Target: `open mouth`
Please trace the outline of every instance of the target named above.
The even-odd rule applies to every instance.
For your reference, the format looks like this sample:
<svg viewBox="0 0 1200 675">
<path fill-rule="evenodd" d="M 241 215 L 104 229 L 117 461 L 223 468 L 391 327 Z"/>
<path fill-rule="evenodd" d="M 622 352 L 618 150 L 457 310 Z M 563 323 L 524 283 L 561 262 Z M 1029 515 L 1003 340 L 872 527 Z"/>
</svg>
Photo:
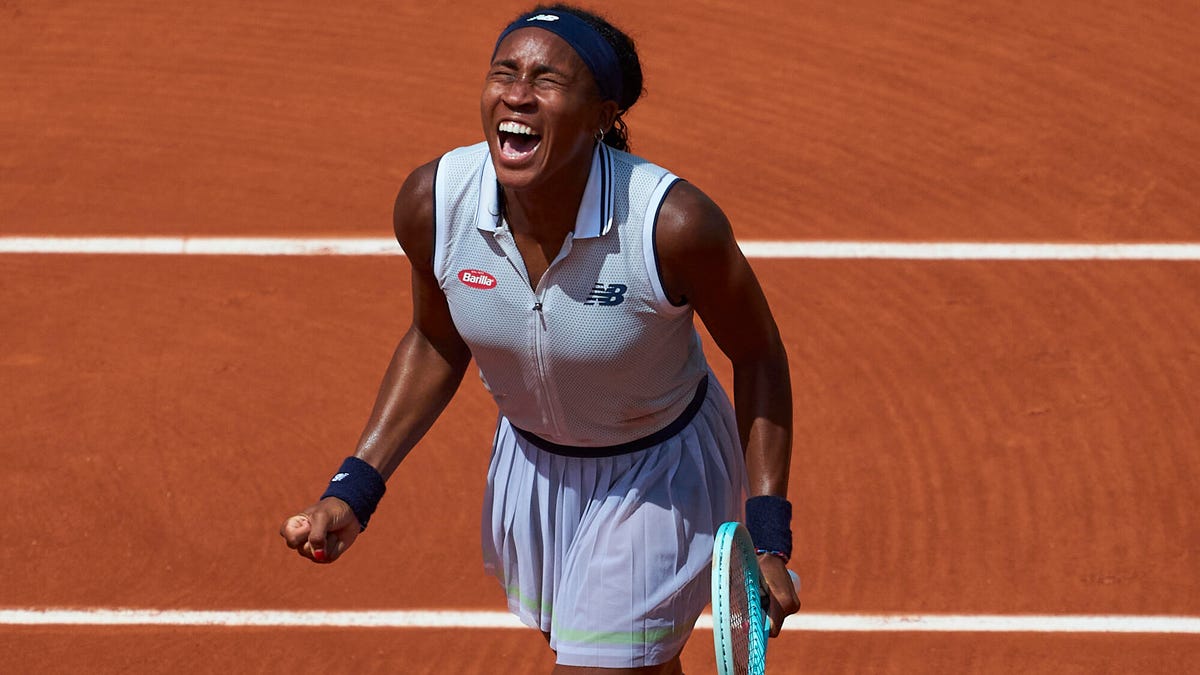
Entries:
<svg viewBox="0 0 1200 675">
<path fill-rule="evenodd" d="M 531 127 L 517 122 L 507 121 L 500 123 L 498 127 L 498 140 L 501 153 L 506 159 L 519 160 L 533 153 L 540 144 L 541 136 L 535 133 Z"/>
</svg>

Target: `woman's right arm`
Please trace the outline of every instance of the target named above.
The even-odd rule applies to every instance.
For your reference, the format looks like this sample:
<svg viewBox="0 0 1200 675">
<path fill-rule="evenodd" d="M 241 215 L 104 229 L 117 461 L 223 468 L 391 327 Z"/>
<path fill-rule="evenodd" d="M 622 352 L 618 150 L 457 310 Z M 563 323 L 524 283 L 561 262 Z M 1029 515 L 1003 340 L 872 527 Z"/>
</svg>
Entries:
<svg viewBox="0 0 1200 675">
<path fill-rule="evenodd" d="M 371 464 L 386 480 L 431 426 L 452 398 L 460 383 L 471 358 L 470 351 L 454 327 L 446 300 L 433 271 L 434 229 L 433 183 L 437 164 L 433 162 L 415 170 L 402 187 L 396 200 L 393 219 L 396 238 L 405 252 L 411 267 L 413 316 L 411 325 L 397 347 L 383 381 L 373 410 L 358 444 L 355 456 Z"/>
<path fill-rule="evenodd" d="M 375 404 L 354 455 L 372 466 L 386 480 L 432 425 L 455 394 L 472 355 L 453 324 L 446 299 L 433 272 L 434 228 L 433 186 L 437 163 L 433 162 L 416 169 L 405 182 L 396 199 L 393 216 L 394 232 L 411 265 L 413 321 L 395 350 L 379 390 Z M 360 530 L 359 522 L 347 503 L 335 497 L 328 497 L 286 520 L 279 532 L 300 555 L 316 562 L 333 562 L 354 542 Z"/>
</svg>

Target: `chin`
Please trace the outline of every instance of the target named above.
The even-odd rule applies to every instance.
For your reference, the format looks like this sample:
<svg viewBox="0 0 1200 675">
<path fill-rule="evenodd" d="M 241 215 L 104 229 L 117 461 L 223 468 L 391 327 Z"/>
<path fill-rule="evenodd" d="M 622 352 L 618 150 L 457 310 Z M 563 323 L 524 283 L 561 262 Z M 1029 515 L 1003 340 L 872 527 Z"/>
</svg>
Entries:
<svg viewBox="0 0 1200 675">
<path fill-rule="evenodd" d="M 538 172 L 526 170 L 520 171 L 511 171 L 500 168 L 496 170 L 497 181 L 504 189 L 515 191 L 522 191 L 530 189 L 534 187 L 538 184 Z"/>
<path fill-rule="evenodd" d="M 533 162 L 517 166 L 508 165 L 502 160 L 498 160 L 493 156 L 493 164 L 498 182 L 507 189 L 520 190 L 529 188 L 538 183 L 543 174 L 541 165 Z"/>
</svg>

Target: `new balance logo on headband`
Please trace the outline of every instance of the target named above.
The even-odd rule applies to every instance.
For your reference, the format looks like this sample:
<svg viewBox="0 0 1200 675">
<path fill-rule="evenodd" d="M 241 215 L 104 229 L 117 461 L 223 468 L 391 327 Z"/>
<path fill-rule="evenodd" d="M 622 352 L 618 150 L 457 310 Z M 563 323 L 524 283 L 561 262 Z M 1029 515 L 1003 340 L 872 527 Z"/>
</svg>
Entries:
<svg viewBox="0 0 1200 675">
<path fill-rule="evenodd" d="M 595 284 L 591 293 L 584 303 L 586 305 L 613 306 L 621 304 L 624 300 L 624 296 L 628 289 L 626 285 L 620 284 L 609 284 L 605 286 L 601 284 Z"/>
<path fill-rule="evenodd" d="M 561 18 L 554 15 L 543 14 L 539 14 L 529 18 L 525 20 L 528 22 L 537 21 L 546 21 L 550 22 L 557 21 Z"/>
</svg>

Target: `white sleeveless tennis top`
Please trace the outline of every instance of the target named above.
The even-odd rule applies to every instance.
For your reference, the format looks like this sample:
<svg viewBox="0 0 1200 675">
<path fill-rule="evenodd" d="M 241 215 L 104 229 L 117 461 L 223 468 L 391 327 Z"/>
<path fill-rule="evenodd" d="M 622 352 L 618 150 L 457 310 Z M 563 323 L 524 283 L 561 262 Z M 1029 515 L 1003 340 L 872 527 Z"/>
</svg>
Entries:
<svg viewBox="0 0 1200 675">
<path fill-rule="evenodd" d="M 485 385 L 512 426 L 553 444 L 584 448 L 623 445 L 669 429 L 702 396 L 708 370 L 690 305 L 674 306 L 663 292 L 655 251 L 654 230 L 659 208 L 676 175 L 635 156 L 598 144 L 573 232 L 534 290 L 507 224 L 499 218 L 498 185 L 486 142 L 449 151 L 438 163 L 435 186 L 436 230 L 434 270 L 447 299 L 455 326 L 471 350 Z"/>
</svg>

